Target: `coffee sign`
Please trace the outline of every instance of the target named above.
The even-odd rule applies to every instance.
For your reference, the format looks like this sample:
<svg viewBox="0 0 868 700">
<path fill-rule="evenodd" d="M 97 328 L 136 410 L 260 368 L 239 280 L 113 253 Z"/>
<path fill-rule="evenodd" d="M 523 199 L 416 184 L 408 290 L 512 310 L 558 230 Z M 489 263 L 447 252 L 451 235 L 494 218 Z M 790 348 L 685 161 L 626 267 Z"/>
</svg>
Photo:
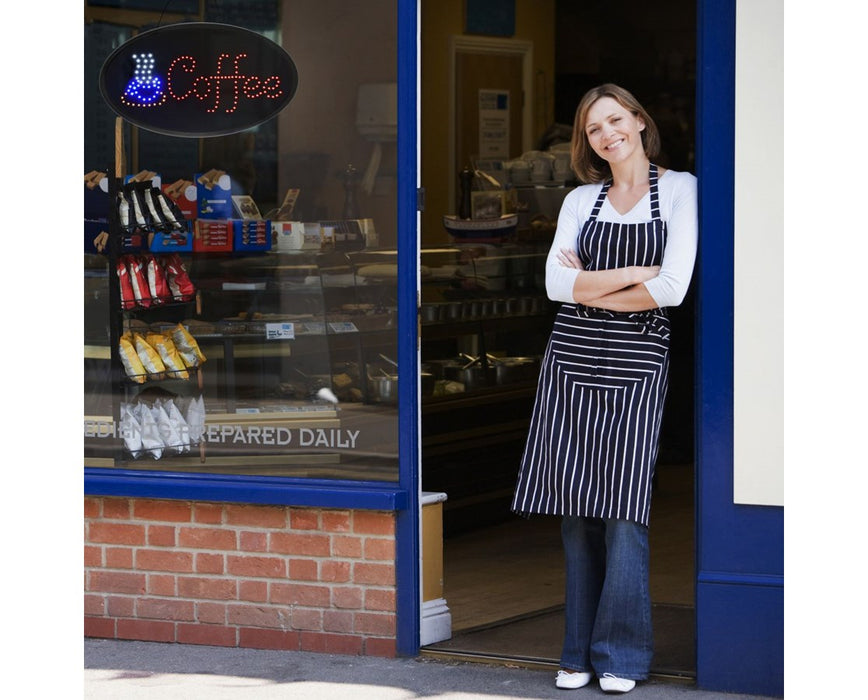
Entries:
<svg viewBox="0 0 868 700">
<path fill-rule="evenodd" d="M 294 95 L 298 84 L 298 74 L 294 62 L 283 48 L 259 34 L 239 27 L 217 23 L 194 22 L 174 24 L 147 31 L 128 40 L 107 58 L 100 72 L 99 85 L 101 93 L 114 112 L 131 123 L 148 130 L 173 136 L 194 137 L 217 136 L 239 132 L 265 122 L 286 107 Z"/>
</svg>

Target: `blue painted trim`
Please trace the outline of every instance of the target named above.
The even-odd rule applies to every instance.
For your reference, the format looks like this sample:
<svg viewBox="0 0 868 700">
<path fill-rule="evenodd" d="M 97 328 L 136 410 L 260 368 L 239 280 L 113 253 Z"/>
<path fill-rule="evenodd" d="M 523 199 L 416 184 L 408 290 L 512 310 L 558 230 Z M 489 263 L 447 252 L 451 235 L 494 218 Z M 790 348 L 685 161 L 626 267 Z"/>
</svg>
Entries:
<svg viewBox="0 0 868 700">
<path fill-rule="evenodd" d="M 419 264 L 417 195 L 418 181 L 418 69 L 419 23 L 417 0 L 398 0 L 397 68 L 398 72 L 398 125 L 397 150 L 398 188 L 398 321 L 399 333 L 398 359 L 402 378 L 419 378 L 418 343 L 418 268 Z M 396 537 L 397 621 L 397 654 L 415 656 L 419 651 L 421 606 L 420 563 L 420 518 L 419 429 L 420 411 L 417 381 L 399 381 L 399 486 L 407 496 L 406 508 L 398 512 Z"/>
<path fill-rule="evenodd" d="M 775 695 L 783 692 L 783 508 L 739 505 L 733 503 L 733 392 L 735 101 L 735 0 L 698 0 L 697 83 L 697 174 L 699 179 L 700 243 L 698 263 L 696 402 L 697 443 L 696 447 L 697 683 L 702 689 Z"/>
<path fill-rule="evenodd" d="M 88 496 L 109 496 L 226 502 L 331 508 L 349 508 L 393 511 L 408 508 L 409 496 L 398 484 L 385 482 L 341 481 L 310 479 L 278 479 L 266 477 L 201 474 L 86 468 L 84 493 Z"/>
<path fill-rule="evenodd" d="M 722 585 L 733 585 L 762 586 L 776 588 L 783 588 L 785 578 L 781 575 L 741 574 L 735 574 L 731 572 L 701 572 L 697 579 L 697 584 Z"/>
</svg>

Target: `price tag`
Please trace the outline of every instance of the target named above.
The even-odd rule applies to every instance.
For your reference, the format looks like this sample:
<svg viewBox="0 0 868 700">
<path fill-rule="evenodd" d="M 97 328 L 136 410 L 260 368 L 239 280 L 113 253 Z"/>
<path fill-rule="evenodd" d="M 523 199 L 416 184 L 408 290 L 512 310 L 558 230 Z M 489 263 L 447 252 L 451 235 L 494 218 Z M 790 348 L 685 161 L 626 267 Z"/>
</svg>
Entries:
<svg viewBox="0 0 868 700">
<path fill-rule="evenodd" d="M 358 332 L 357 327 L 351 322 L 345 321 L 347 322 L 329 322 L 329 326 L 330 330 L 334 333 L 347 333 Z"/>
<path fill-rule="evenodd" d="M 280 323 L 266 323 L 266 339 L 271 340 L 276 340 L 295 339 L 295 324 L 290 322 L 282 322 Z"/>
</svg>

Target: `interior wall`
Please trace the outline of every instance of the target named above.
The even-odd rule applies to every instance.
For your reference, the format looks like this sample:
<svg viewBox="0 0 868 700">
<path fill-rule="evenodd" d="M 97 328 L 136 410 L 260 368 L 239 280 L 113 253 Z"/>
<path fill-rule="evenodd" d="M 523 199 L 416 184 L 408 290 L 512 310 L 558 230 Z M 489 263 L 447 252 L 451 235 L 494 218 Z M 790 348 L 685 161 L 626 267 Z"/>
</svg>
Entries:
<svg viewBox="0 0 868 700">
<path fill-rule="evenodd" d="M 299 74 L 298 90 L 292 102 L 278 117 L 278 193 L 281 198 L 289 187 L 301 187 L 298 207 L 305 220 L 341 218 L 345 199 L 344 181 L 340 175 L 352 163 L 361 179 L 373 152 L 373 144 L 361 136 L 355 125 L 358 89 L 360 84 L 397 82 L 397 6 L 395 0 L 366 0 L 364 10 L 348 10 L 346 0 L 284 0 L 281 15 L 282 43 L 295 61 Z M 394 247 L 397 242 L 397 215 L 396 146 L 391 142 L 382 144 L 382 158 L 377 185 L 370 195 L 357 188 L 359 216 L 374 219 L 381 247 Z"/>
<path fill-rule="evenodd" d="M 442 225 L 442 215 L 456 213 L 448 192 L 449 174 L 449 117 L 447 110 L 449 102 L 450 68 L 449 42 L 452 35 L 464 35 L 464 0 L 421 0 L 421 180 L 426 196 L 425 210 L 421 215 L 421 246 L 434 246 L 449 243 L 449 238 Z M 554 114 L 555 0 L 515 0 L 515 34 L 508 38 L 533 42 L 534 95 L 524 98 L 534 100 L 533 119 L 533 135 L 535 141 L 550 124 Z"/>
</svg>

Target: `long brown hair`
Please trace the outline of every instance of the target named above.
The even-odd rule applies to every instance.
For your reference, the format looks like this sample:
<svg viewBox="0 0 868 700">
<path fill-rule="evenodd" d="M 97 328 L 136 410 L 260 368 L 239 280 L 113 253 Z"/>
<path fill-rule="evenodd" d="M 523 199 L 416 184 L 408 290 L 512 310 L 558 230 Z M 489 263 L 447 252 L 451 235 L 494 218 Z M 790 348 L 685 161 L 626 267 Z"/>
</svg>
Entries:
<svg viewBox="0 0 868 700">
<path fill-rule="evenodd" d="M 660 139 L 658 130 L 652 118 L 633 95 L 625 89 L 612 83 L 606 83 L 591 89 L 581 99 L 575 114 L 571 144 L 571 166 L 581 183 L 593 183 L 602 182 L 612 176 L 609 164 L 597 155 L 591 147 L 585 132 L 588 111 L 595 102 L 604 97 L 610 97 L 646 124 L 640 136 L 646 156 L 651 160 L 660 153 Z"/>
</svg>

